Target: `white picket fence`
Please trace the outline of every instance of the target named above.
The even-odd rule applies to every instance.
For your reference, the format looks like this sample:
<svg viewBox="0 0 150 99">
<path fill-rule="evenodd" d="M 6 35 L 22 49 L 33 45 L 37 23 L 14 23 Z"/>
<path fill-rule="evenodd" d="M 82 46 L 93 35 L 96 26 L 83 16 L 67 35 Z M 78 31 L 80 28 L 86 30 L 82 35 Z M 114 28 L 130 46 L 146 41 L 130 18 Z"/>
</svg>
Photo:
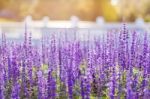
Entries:
<svg viewBox="0 0 150 99">
<path fill-rule="evenodd" d="M 32 20 L 32 18 L 33 17 L 29 16 L 22 22 L 10 22 L 0 23 L 0 33 L 4 32 L 5 33 L 7 38 L 10 39 L 23 39 L 24 34 L 25 30 L 25 26 L 26 28 L 28 33 L 32 33 L 33 40 L 34 39 L 39 39 L 42 37 L 42 33 L 46 34 L 53 33 L 62 33 L 62 34 L 66 32 L 70 33 L 71 36 L 73 34 L 71 33 L 77 32 L 78 36 L 78 38 L 83 39 L 84 36 L 88 34 L 86 33 L 92 33 L 92 35 L 98 35 L 102 33 L 104 33 L 109 30 L 119 29 L 123 27 L 123 23 L 109 23 L 105 22 L 105 21 L 102 17 L 98 17 L 96 20 L 96 22 L 80 21 L 76 16 L 71 17 L 70 20 L 66 21 L 59 21 L 49 20 L 49 18 L 48 17 L 44 17 L 43 20 L 38 21 Z M 150 23 L 146 23 L 140 18 L 133 23 L 126 23 L 127 28 L 130 29 L 141 30 L 145 30 L 149 32 L 150 30 Z"/>
</svg>

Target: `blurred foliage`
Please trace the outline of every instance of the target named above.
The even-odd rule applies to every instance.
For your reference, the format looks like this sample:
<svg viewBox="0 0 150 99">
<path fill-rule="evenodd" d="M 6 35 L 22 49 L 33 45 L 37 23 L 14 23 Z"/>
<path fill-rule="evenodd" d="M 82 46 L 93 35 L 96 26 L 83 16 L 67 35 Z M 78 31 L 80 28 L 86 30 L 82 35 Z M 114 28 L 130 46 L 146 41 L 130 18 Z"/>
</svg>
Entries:
<svg viewBox="0 0 150 99">
<path fill-rule="evenodd" d="M 18 20 L 22 20 L 25 16 L 30 15 L 32 15 L 34 19 L 40 19 L 44 16 L 48 16 L 51 18 L 49 19 L 63 20 L 70 19 L 70 17 L 74 15 L 78 16 L 81 20 L 86 20 L 95 21 L 96 17 L 99 16 L 104 16 L 105 20 L 108 21 L 122 21 L 123 19 L 129 21 L 134 21 L 136 17 L 141 17 L 145 18 L 146 21 L 150 21 L 150 0 L 118 0 L 118 4 L 117 5 L 113 5 L 111 4 L 111 0 L 0 0 L 0 17 L 12 18 L 13 19 Z M 7 13 L 9 14 L 4 14 Z"/>
<path fill-rule="evenodd" d="M 120 16 L 121 19 L 122 17 L 122 20 L 130 21 L 134 21 L 137 17 L 141 17 L 145 19 L 147 18 L 145 17 L 149 18 L 148 17 L 150 14 L 150 0 L 119 0 L 118 5 L 118 12 Z M 150 20 L 150 19 L 148 19 L 146 20 Z"/>
</svg>

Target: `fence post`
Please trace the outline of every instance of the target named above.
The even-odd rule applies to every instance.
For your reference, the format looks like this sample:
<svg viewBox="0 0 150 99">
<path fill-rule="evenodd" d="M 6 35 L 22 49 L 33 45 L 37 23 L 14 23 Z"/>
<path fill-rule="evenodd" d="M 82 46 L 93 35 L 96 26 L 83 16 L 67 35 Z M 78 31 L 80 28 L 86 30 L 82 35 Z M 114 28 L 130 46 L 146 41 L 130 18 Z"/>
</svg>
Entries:
<svg viewBox="0 0 150 99">
<path fill-rule="evenodd" d="M 101 26 L 105 24 L 105 21 L 103 17 L 99 16 L 96 18 L 96 21 L 97 25 Z"/>
<path fill-rule="evenodd" d="M 31 26 L 33 21 L 32 18 L 33 17 L 29 15 L 25 17 L 24 22 L 27 26 Z"/>
<path fill-rule="evenodd" d="M 78 27 L 80 19 L 79 21 L 79 18 L 76 16 L 72 16 L 70 19 L 71 23 L 71 27 L 76 28 L 74 27 Z"/>
<path fill-rule="evenodd" d="M 48 16 L 44 16 L 46 17 L 43 17 L 42 22 L 43 22 L 42 31 L 42 37 L 46 37 L 48 33 L 49 34 L 50 34 L 48 28 L 49 21 L 49 17 Z"/>
<path fill-rule="evenodd" d="M 144 18 L 139 18 L 141 17 L 137 18 L 135 21 L 135 24 L 139 26 L 143 26 L 145 23 L 143 19 Z"/>
<path fill-rule="evenodd" d="M 48 16 L 44 16 L 42 20 L 43 22 L 43 27 L 48 27 L 49 21 L 49 17 Z"/>
<path fill-rule="evenodd" d="M 25 25 L 25 30 L 27 33 L 31 32 L 31 29 L 33 25 L 32 26 L 33 23 L 32 16 L 28 15 L 29 16 L 26 16 L 23 22 L 23 25 Z"/>
</svg>

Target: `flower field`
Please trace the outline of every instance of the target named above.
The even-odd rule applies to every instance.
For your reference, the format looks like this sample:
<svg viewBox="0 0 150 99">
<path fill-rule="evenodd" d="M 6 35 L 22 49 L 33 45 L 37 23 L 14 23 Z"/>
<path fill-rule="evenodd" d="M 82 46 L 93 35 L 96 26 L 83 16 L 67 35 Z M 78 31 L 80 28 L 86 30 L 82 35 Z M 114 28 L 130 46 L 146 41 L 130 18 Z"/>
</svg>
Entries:
<svg viewBox="0 0 150 99">
<path fill-rule="evenodd" d="M 0 44 L 0 99 L 150 99 L 150 39 L 150 35 L 146 32 L 142 32 L 129 30 L 124 26 L 122 29 L 114 31 L 109 31 L 99 37 L 97 36 L 93 37 L 93 39 L 88 39 L 87 41 L 73 40 L 69 40 L 66 38 L 57 37 L 55 34 L 47 36 L 48 37 L 43 36 L 40 43 L 38 45 L 34 45 L 32 41 L 32 37 L 30 33 L 25 33 L 24 40 L 22 43 L 14 42 L 7 41 L 4 32 L 2 35 L 2 41 Z"/>
</svg>

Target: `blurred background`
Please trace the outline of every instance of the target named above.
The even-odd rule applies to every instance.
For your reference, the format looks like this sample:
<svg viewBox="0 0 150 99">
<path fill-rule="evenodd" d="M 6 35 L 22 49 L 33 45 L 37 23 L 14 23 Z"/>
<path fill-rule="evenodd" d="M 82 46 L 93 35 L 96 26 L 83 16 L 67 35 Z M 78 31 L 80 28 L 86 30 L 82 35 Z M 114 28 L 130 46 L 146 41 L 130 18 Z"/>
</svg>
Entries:
<svg viewBox="0 0 150 99">
<path fill-rule="evenodd" d="M 119 30 L 123 27 L 123 23 L 124 23 L 128 24 L 126 25 L 128 29 L 135 30 L 141 32 L 145 31 L 150 31 L 150 0 L 0 0 L 0 34 L 5 33 L 8 40 L 18 40 L 22 41 L 24 38 L 25 28 L 27 32 L 28 33 L 32 33 L 32 39 L 35 40 L 40 40 L 43 34 L 45 35 L 54 33 L 59 36 L 57 37 L 61 37 L 65 34 L 63 33 L 68 33 L 69 38 L 73 38 L 72 34 L 76 33 L 77 35 L 77 39 L 84 40 L 85 40 L 88 34 L 92 34 L 92 36 L 98 35 L 102 35 L 102 33 L 106 33 L 110 30 L 115 30 L 115 29 Z"/>
<path fill-rule="evenodd" d="M 123 21 L 132 22 L 136 20 L 136 18 L 143 18 L 145 22 L 149 22 L 150 20 L 150 0 L 0 0 L 0 22 L 3 21 L 21 21 L 28 15 L 33 16 L 31 17 L 35 20 L 39 20 L 43 18 L 44 16 L 48 16 L 51 20 L 66 20 L 70 19 L 71 16 L 77 16 L 80 20 L 87 21 L 95 21 L 98 16 L 102 16 L 105 20 L 107 22 L 121 22 Z"/>
</svg>

